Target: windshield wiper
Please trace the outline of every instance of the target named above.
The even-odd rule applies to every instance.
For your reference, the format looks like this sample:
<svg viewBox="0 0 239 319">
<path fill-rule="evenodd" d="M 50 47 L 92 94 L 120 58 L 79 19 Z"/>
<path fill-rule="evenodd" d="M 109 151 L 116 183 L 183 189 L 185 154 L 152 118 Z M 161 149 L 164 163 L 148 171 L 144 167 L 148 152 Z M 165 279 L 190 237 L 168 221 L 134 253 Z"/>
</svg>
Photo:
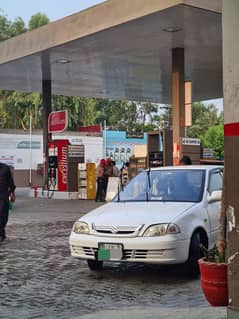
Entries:
<svg viewBox="0 0 239 319">
<path fill-rule="evenodd" d="M 149 192 L 151 188 L 150 172 L 150 167 L 147 172 L 147 178 L 148 182 L 147 185 L 148 187 L 146 189 L 146 200 L 149 201 Z"/>
<path fill-rule="evenodd" d="M 118 193 L 117 194 L 118 202 L 120 202 L 120 184 L 122 183 L 118 182 Z"/>
</svg>

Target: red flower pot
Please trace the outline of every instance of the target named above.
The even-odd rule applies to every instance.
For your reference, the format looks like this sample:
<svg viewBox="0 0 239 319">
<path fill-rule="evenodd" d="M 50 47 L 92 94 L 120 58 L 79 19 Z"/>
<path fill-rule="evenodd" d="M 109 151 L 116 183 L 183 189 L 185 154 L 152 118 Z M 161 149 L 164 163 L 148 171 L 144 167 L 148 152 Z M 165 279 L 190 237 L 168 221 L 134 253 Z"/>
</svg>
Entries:
<svg viewBox="0 0 239 319">
<path fill-rule="evenodd" d="M 198 260 L 200 270 L 201 278 L 201 287 L 208 302 L 213 306 L 228 306 L 228 288 L 227 281 L 228 283 L 227 276 L 227 263 L 220 263 L 208 262 L 203 258 Z"/>
</svg>

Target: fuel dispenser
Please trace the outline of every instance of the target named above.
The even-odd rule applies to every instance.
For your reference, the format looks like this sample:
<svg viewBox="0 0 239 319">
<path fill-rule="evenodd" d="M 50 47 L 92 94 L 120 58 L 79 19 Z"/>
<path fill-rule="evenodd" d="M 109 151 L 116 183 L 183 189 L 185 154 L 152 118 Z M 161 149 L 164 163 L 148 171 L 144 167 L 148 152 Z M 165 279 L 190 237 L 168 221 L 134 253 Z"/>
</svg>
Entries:
<svg viewBox="0 0 239 319">
<path fill-rule="evenodd" d="M 166 166 L 173 165 L 172 147 L 173 143 L 172 130 L 170 129 L 161 129 L 163 130 L 158 130 L 152 131 L 147 133 L 147 165 L 149 168 L 151 167 Z"/>
<path fill-rule="evenodd" d="M 57 144 L 53 142 L 49 142 L 48 145 L 48 164 L 47 175 L 48 179 L 55 179 L 55 183 L 56 185 L 57 177 L 58 164 L 57 157 Z"/>
<path fill-rule="evenodd" d="M 84 145 L 70 145 L 69 141 L 65 139 L 60 139 L 58 140 L 53 140 L 48 143 L 48 159 L 47 180 L 47 184 L 48 190 L 65 191 L 78 192 L 77 177 L 77 171 L 78 163 L 84 163 Z"/>
<path fill-rule="evenodd" d="M 164 129 L 152 131 L 147 133 L 147 161 L 148 167 L 168 166 L 173 165 L 178 165 L 178 163 L 175 163 L 173 159 L 173 153 L 177 151 L 173 145 L 173 138 L 171 129 Z M 182 140 L 181 150 L 182 156 L 185 155 L 189 156 L 191 159 L 193 164 L 200 164 L 201 148 L 200 144 L 200 140 L 195 138 L 187 138 L 183 137 Z"/>
<path fill-rule="evenodd" d="M 171 129 L 163 129 L 157 130 L 147 132 L 147 143 L 146 148 L 142 149 L 138 152 L 136 156 L 132 156 L 129 160 L 130 164 L 130 176 L 132 177 L 136 175 L 144 169 L 153 167 L 168 166 L 173 165 L 173 137 Z M 140 153 L 142 155 L 137 155 Z"/>
<path fill-rule="evenodd" d="M 48 182 L 48 188 L 52 189 L 54 186 L 54 190 L 62 191 L 66 191 L 67 189 L 67 157 L 69 140 L 53 140 L 48 143 L 48 168 L 47 172 Z"/>
</svg>

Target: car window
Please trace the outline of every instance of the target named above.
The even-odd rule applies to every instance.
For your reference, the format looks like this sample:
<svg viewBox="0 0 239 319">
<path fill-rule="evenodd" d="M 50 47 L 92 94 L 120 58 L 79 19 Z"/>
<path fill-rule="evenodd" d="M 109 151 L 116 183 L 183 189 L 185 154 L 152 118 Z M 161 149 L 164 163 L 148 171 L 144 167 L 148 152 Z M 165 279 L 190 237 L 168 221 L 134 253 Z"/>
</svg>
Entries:
<svg viewBox="0 0 239 319">
<path fill-rule="evenodd" d="M 130 181 L 126 186 L 115 199 L 123 201 L 178 201 L 193 202 L 197 202 L 201 200 L 204 187 L 205 171 L 200 169 L 198 170 L 181 169 L 177 170 L 156 170 L 145 172 L 145 171 L 139 174 Z"/>
<path fill-rule="evenodd" d="M 125 200 L 134 200 L 136 201 L 141 200 L 145 201 L 147 198 L 147 182 L 146 177 L 144 172 L 143 174 L 139 174 L 137 177 L 132 180 L 132 183 L 129 183 L 125 188 L 122 195 L 122 199 Z"/>
<path fill-rule="evenodd" d="M 220 171 L 215 171 L 211 173 L 209 179 L 208 189 L 209 193 L 213 192 L 211 191 L 222 190 L 222 172 Z"/>
</svg>

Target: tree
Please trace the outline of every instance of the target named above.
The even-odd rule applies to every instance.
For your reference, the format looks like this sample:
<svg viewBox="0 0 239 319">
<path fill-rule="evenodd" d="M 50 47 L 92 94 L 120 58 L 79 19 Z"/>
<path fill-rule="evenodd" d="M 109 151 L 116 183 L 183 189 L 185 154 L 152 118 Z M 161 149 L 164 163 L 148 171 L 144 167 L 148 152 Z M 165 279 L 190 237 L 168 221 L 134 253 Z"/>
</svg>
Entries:
<svg viewBox="0 0 239 319">
<path fill-rule="evenodd" d="M 217 110 L 215 106 L 215 105 L 212 104 L 207 106 L 205 105 L 201 102 L 196 102 L 198 103 L 193 103 L 192 110 L 192 126 L 188 128 L 187 133 L 188 137 L 197 138 L 201 138 L 205 133 L 209 127 L 213 126 L 218 124 Z"/>
<path fill-rule="evenodd" d="M 145 125 L 147 117 L 148 117 L 151 124 L 152 124 L 153 120 L 153 116 L 152 113 L 156 113 L 158 110 L 158 106 L 155 104 L 148 102 L 143 102 L 145 103 L 139 102 L 138 105 L 138 118 L 142 121 L 143 125 Z"/>
<path fill-rule="evenodd" d="M 5 15 L 1 14 L 0 17 L 0 41 L 3 41 L 9 38 L 10 36 L 10 29 L 9 31 L 10 26 L 10 22 L 6 17 Z M 1 10 L 0 13 L 2 12 Z"/>
<path fill-rule="evenodd" d="M 65 109 L 68 110 L 68 129 L 71 130 L 78 130 L 79 126 L 82 126 L 95 124 L 96 113 L 95 111 L 96 99 L 92 98 L 75 97 L 65 96 L 59 96 L 54 95 L 52 99 L 52 110 L 56 111 Z"/>
<path fill-rule="evenodd" d="M 41 123 L 39 115 L 39 110 L 41 103 L 40 95 L 37 93 L 28 93 L 5 91 L 0 91 L 0 112 L 1 124 L 2 128 L 25 129 L 29 127 L 30 115 L 29 117 L 31 111 L 32 115 L 32 128 L 41 128 Z"/>
<path fill-rule="evenodd" d="M 224 131 L 223 126 L 222 124 L 214 126 L 210 127 L 209 127 L 205 134 L 202 137 L 202 143 L 204 147 L 210 148 L 214 149 L 214 155 L 216 158 L 220 158 L 224 156 Z"/>
<path fill-rule="evenodd" d="M 9 21 L 5 15 L 3 14 L 0 14 L 0 41 L 3 41 L 15 36 L 16 36 L 27 31 L 25 24 L 21 17 L 17 17 L 13 22 Z"/>
<path fill-rule="evenodd" d="M 46 14 L 40 12 L 38 13 L 37 13 L 32 16 L 31 17 L 29 23 L 29 29 L 32 30 L 42 26 L 49 23 L 50 21 Z"/>
<path fill-rule="evenodd" d="M 13 37 L 23 33 L 27 31 L 27 29 L 24 22 L 21 17 L 17 17 L 14 21 L 14 22 L 11 23 L 9 28 L 10 32 L 10 37 Z"/>
<path fill-rule="evenodd" d="M 96 123 L 100 123 L 104 124 L 104 121 L 106 121 L 107 127 L 114 130 L 126 130 L 131 127 L 136 123 L 137 117 L 137 107 L 135 103 L 122 100 L 97 99 L 96 100 L 96 115 L 95 119 Z"/>
<path fill-rule="evenodd" d="M 10 91 L 0 91 L 0 109 L 1 127 L 6 128 L 14 128 L 16 129 L 21 128 L 25 129 L 29 127 L 30 115 L 29 117 L 31 111 L 32 115 L 32 128 L 41 128 L 41 119 L 39 115 L 39 109 L 41 105 L 41 98 L 40 94 L 36 93 L 26 93 Z M 13 22 L 9 21 L 5 15 L 1 14 L 0 10 L 0 41 L 6 40 L 10 38 L 18 35 L 27 31 L 25 24 L 21 17 L 17 17 Z M 38 25 L 43 24 L 50 20 L 44 15 L 45 20 L 38 16 Z M 37 20 L 32 19 L 33 21 L 32 23 Z"/>
<path fill-rule="evenodd" d="M 221 111 L 218 118 L 218 124 L 222 124 L 223 126 L 224 122 L 224 113 L 225 112 Z"/>
</svg>

